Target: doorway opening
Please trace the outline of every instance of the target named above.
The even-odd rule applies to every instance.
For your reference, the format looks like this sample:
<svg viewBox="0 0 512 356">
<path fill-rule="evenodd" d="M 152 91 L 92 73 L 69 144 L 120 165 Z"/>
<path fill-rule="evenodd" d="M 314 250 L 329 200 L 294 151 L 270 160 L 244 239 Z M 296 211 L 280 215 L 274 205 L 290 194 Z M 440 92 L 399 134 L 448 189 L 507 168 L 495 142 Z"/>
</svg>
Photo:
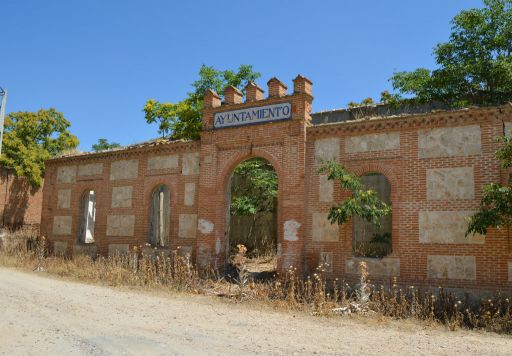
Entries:
<svg viewBox="0 0 512 356">
<path fill-rule="evenodd" d="M 94 243 L 94 229 L 96 213 L 96 196 L 94 190 L 88 190 L 82 195 L 81 204 L 81 214 L 79 234 L 78 239 L 79 243 L 84 244 L 90 244 Z"/>
<path fill-rule="evenodd" d="M 228 221 L 229 250 L 230 262 L 239 250 L 238 245 L 244 245 L 247 249 L 247 270 L 255 280 L 270 278 L 274 276 L 277 266 L 277 254 L 278 180 L 276 172 L 271 163 L 262 158 L 257 157 L 248 159 L 242 162 L 234 169 L 228 189 L 229 199 L 229 211 L 227 215 Z"/>
</svg>

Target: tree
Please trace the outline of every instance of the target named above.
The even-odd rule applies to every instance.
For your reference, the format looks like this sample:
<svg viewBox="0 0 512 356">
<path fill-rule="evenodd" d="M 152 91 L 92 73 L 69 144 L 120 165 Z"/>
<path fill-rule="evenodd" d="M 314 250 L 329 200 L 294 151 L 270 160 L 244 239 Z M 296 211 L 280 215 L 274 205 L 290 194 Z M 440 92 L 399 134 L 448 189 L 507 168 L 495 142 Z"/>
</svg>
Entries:
<svg viewBox="0 0 512 356">
<path fill-rule="evenodd" d="M 512 0 L 484 0 L 484 8 L 463 10 L 452 20 L 452 31 L 448 42 L 438 44 L 434 49 L 434 55 L 438 68 L 433 70 L 419 68 L 411 72 L 396 72 L 390 79 L 393 87 L 398 93 L 402 100 L 404 95 L 420 103 L 439 101 L 455 106 L 465 106 L 471 104 L 498 104 L 512 100 Z"/>
<path fill-rule="evenodd" d="M 468 227 L 466 232 L 466 236 L 477 233 L 482 235 L 486 235 L 489 228 L 505 228 L 509 229 L 512 225 L 512 190 L 511 186 L 512 180 L 512 176 L 509 176 L 508 185 L 503 185 L 496 183 L 491 183 L 483 187 L 482 196 L 478 210 L 475 214 L 471 216 L 468 222 Z M 501 162 L 501 166 L 505 169 L 512 167 L 512 136 L 505 136 L 498 139 L 504 145 L 494 154 Z"/>
<path fill-rule="evenodd" d="M 231 199 L 230 211 L 231 215 L 240 216 L 251 216 L 252 220 L 248 235 L 244 241 L 250 241 L 253 236 L 258 219 L 262 217 L 264 213 L 275 213 L 276 204 L 275 203 L 278 193 L 278 181 L 276 172 L 269 162 L 261 158 L 251 158 L 239 164 L 235 169 L 232 182 Z"/>
<path fill-rule="evenodd" d="M 2 153 L 0 159 L 0 163 L 5 167 L 13 168 L 18 176 L 25 176 L 33 187 L 39 187 L 42 182 L 42 177 L 44 173 L 44 161 L 58 155 L 67 150 L 74 149 L 78 146 L 79 140 L 67 130 L 71 123 L 64 118 L 63 114 L 52 108 L 48 110 L 41 109 L 37 112 L 14 112 L 9 114 L 5 119 Z"/>
<path fill-rule="evenodd" d="M 344 166 L 333 161 L 328 161 L 319 168 L 318 172 L 327 175 L 328 180 L 338 181 L 342 189 L 351 192 L 351 196 L 330 208 L 328 218 L 331 223 L 336 223 L 341 225 L 349 221 L 352 216 L 358 216 L 375 225 L 380 226 L 380 222 L 381 218 L 390 214 L 392 209 L 390 205 L 388 205 L 381 200 L 377 192 L 371 189 L 366 189 L 361 181 L 359 177 L 348 171 Z"/>
<path fill-rule="evenodd" d="M 232 85 L 243 91 L 248 82 L 253 81 L 260 77 L 260 73 L 254 72 L 251 65 L 240 65 L 237 71 L 228 70 L 220 71 L 210 66 L 203 65 L 199 71 L 199 79 L 192 83 L 194 91 L 188 94 L 185 99 L 177 103 L 162 103 L 152 99 L 147 101 L 144 108 L 146 122 L 149 124 L 158 123 L 158 133 L 165 137 L 169 137 L 173 139 L 199 139 L 201 128 L 201 114 L 203 106 L 203 98 L 207 89 L 212 89 L 221 95 L 227 86 Z"/>
<path fill-rule="evenodd" d="M 111 143 L 105 138 L 100 138 L 99 140 L 98 138 L 98 143 L 92 145 L 92 150 L 96 152 L 121 147 L 121 145 L 119 143 L 115 142 L 111 142 Z"/>
</svg>

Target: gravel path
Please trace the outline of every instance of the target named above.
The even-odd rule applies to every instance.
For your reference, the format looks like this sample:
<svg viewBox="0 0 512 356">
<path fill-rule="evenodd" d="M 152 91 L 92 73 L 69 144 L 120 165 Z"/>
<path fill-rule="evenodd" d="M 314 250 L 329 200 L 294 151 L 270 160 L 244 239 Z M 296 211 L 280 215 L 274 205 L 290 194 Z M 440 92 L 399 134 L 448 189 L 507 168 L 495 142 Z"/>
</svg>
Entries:
<svg viewBox="0 0 512 356">
<path fill-rule="evenodd" d="M 489 355 L 512 354 L 512 337 L 466 331 L 449 332 L 440 327 L 426 327 L 410 322 L 380 322 L 373 320 L 356 320 L 349 318 L 318 318 L 274 311 L 266 308 L 224 302 L 211 297 L 176 295 L 152 295 L 145 293 L 83 284 L 47 277 L 43 274 L 27 273 L 0 267 L 0 354 L 10 355 L 43 354 L 129 355 L 252 354 L 306 354 L 339 355 L 406 354 L 425 355 L 484 354 Z"/>
</svg>

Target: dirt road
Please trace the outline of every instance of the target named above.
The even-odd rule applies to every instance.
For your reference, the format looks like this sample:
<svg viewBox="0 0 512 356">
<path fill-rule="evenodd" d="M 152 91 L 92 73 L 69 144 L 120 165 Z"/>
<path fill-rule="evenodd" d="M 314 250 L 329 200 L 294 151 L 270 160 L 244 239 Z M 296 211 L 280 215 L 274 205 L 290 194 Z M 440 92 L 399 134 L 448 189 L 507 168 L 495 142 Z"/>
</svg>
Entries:
<svg viewBox="0 0 512 356">
<path fill-rule="evenodd" d="M 320 318 L 277 312 L 264 308 L 253 309 L 246 305 L 228 303 L 209 297 L 174 295 L 156 296 L 143 293 L 81 284 L 13 270 L 0 268 L 0 355 L 36 354 L 69 355 L 76 354 L 99 355 L 122 354 L 128 355 L 201 354 L 213 355 L 218 354 L 348 354 L 411 354 L 420 355 L 443 354 L 512 354 L 512 338 L 487 333 L 465 332 L 448 332 L 441 328 L 425 327 L 411 323 L 362 321 L 349 318 Z"/>
</svg>

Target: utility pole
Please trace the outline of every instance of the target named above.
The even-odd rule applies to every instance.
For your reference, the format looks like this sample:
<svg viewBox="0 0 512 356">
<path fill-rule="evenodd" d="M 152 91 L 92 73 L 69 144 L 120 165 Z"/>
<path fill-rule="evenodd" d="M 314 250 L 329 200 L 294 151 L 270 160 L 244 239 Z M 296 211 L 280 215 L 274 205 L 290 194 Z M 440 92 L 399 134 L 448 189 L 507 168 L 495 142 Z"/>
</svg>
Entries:
<svg viewBox="0 0 512 356">
<path fill-rule="evenodd" d="M 7 90 L 3 89 L 0 86 L 0 96 L 2 96 L 1 104 L 0 109 L 0 155 L 1 155 L 3 139 L 4 125 L 5 108 L 7 97 Z"/>
</svg>

